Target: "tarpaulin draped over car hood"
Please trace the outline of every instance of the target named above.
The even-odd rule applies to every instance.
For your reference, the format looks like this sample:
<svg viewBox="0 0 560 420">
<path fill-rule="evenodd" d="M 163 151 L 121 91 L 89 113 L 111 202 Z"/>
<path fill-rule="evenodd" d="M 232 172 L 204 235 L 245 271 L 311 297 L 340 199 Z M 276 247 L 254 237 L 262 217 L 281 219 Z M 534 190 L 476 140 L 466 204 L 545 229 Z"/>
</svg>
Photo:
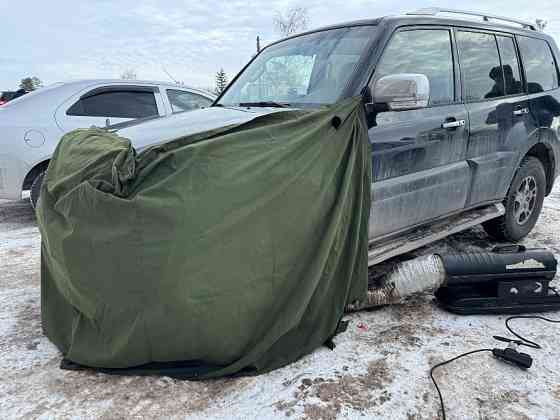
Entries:
<svg viewBox="0 0 560 420">
<path fill-rule="evenodd" d="M 213 107 L 178 113 L 164 117 L 151 117 L 145 120 L 134 120 L 112 126 L 118 135 L 130 139 L 134 147 L 139 151 L 147 147 L 167 142 L 179 137 L 232 125 L 238 125 L 249 121 L 261 115 L 290 110 L 285 108 L 259 108 L 229 107 L 213 106 Z"/>
<path fill-rule="evenodd" d="M 128 140 L 100 129 L 78 130 L 65 135 L 57 148 L 42 188 L 38 216 L 42 239 L 42 316 L 44 332 L 71 362 L 98 368 L 131 368 L 155 362 L 193 362 L 209 367 L 202 376 L 220 376 L 248 370 L 261 372 L 282 366 L 317 348 L 334 334 L 346 304 L 365 299 L 367 284 L 367 232 L 370 203 L 371 166 L 366 121 L 358 97 L 317 111 L 289 111 L 260 116 L 247 123 L 183 137 L 137 154 Z M 181 377 L 193 377 L 192 371 L 179 363 L 149 366 L 166 366 L 155 372 Z"/>
</svg>

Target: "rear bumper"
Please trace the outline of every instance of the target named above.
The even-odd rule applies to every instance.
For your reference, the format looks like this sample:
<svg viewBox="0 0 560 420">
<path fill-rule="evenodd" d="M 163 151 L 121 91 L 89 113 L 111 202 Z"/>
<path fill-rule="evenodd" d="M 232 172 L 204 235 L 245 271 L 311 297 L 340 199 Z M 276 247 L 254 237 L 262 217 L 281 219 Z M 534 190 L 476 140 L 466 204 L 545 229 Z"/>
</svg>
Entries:
<svg viewBox="0 0 560 420">
<path fill-rule="evenodd" d="M 21 190 L 25 176 L 30 168 L 28 168 L 26 164 L 15 158 L 11 155 L 4 154 L 0 154 L 0 199 L 15 200 L 20 200 L 22 197 L 22 190 Z"/>
</svg>

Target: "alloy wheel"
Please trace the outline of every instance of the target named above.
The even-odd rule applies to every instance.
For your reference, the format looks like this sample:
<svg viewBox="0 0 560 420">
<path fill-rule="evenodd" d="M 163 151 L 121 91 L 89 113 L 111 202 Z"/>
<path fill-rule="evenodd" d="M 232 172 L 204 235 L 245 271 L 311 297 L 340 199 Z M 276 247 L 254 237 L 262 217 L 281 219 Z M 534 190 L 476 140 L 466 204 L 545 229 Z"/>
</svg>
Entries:
<svg viewBox="0 0 560 420">
<path fill-rule="evenodd" d="M 520 225 L 523 225 L 528 222 L 535 209 L 538 193 L 538 188 L 536 180 L 533 176 L 527 176 L 521 182 L 516 192 L 514 200 L 514 209 L 513 207 L 516 222 Z"/>
</svg>

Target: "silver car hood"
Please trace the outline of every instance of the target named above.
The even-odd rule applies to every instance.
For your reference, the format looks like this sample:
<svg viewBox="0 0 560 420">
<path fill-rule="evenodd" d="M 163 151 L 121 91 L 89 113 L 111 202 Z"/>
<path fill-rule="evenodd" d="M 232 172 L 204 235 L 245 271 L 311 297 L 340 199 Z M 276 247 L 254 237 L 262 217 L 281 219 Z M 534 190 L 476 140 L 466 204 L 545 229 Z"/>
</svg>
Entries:
<svg viewBox="0 0 560 420">
<path fill-rule="evenodd" d="M 277 112 L 285 111 L 287 109 L 271 108 L 241 108 L 212 107 L 203 109 L 171 115 L 171 116 L 153 119 L 128 126 L 116 130 L 117 135 L 130 139 L 132 143 L 137 150 L 153 145 L 167 142 L 180 137 L 230 125 L 245 123 L 259 116 Z"/>
</svg>

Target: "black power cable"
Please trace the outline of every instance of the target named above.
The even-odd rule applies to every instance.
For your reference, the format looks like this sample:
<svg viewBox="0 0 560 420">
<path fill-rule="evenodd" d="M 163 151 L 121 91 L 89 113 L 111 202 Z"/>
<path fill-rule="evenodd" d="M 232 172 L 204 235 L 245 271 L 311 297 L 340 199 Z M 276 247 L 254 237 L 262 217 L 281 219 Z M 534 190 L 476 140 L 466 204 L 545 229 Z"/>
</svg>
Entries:
<svg viewBox="0 0 560 420">
<path fill-rule="evenodd" d="M 554 320 L 541 316 L 534 315 L 526 316 L 519 315 L 517 316 L 512 316 L 506 319 L 505 324 L 506 327 L 510 333 L 519 339 L 516 343 L 520 345 L 524 345 L 524 346 L 536 349 L 543 349 L 540 345 L 532 341 L 525 338 L 513 330 L 509 324 L 511 320 L 520 319 L 536 319 L 544 321 L 551 323 L 560 323 L 560 320 Z M 501 337 L 496 339 L 503 338 Z"/>
<path fill-rule="evenodd" d="M 519 353 L 513 349 L 509 348 L 505 350 L 495 349 L 480 349 L 467 352 L 459 355 L 453 358 L 435 365 L 430 370 L 430 377 L 437 391 L 440 401 L 442 415 L 442 419 L 446 420 L 445 406 L 442 394 L 436 380 L 433 375 L 434 371 L 438 368 L 453 362 L 459 359 L 473 354 L 485 352 L 491 352 L 496 357 L 504 361 L 515 364 L 520 367 L 526 369 L 530 367 L 532 360 L 529 356 L 523 353 Z M 514 340 L 498 336 L 494 336 L 495 339 L 517 345 L 521 345 L 536 349 L 543 349 L 540 345 L 522 336 L 513 330 L 509 324 L 511 320 L 520 319 L 536 319 L 552 323 L 560 323 L 560 320 L 555 320 L 540 316 L 534 315 L 526 316 L 519 315 L 508 317 L 505 322 L 505 325 L 509 332 L 519 340 Z"/>
<path fill-rule="evenodd" d="M 445 365 L 464 357 L 477 353 L 486 352 L 492 352 L 492 349 L 479 349 L 473 351 L 467 352 L 446 361 L 440 363 L 432 367 L 430 371 L 430 376 L 439 396 L 441 406 L 442 416 L 442 420 L 446 420 L 446 416 L 445 407 L 442 394 L 438 385 L 432 373 L 438 368 Z"/>
</svg>

